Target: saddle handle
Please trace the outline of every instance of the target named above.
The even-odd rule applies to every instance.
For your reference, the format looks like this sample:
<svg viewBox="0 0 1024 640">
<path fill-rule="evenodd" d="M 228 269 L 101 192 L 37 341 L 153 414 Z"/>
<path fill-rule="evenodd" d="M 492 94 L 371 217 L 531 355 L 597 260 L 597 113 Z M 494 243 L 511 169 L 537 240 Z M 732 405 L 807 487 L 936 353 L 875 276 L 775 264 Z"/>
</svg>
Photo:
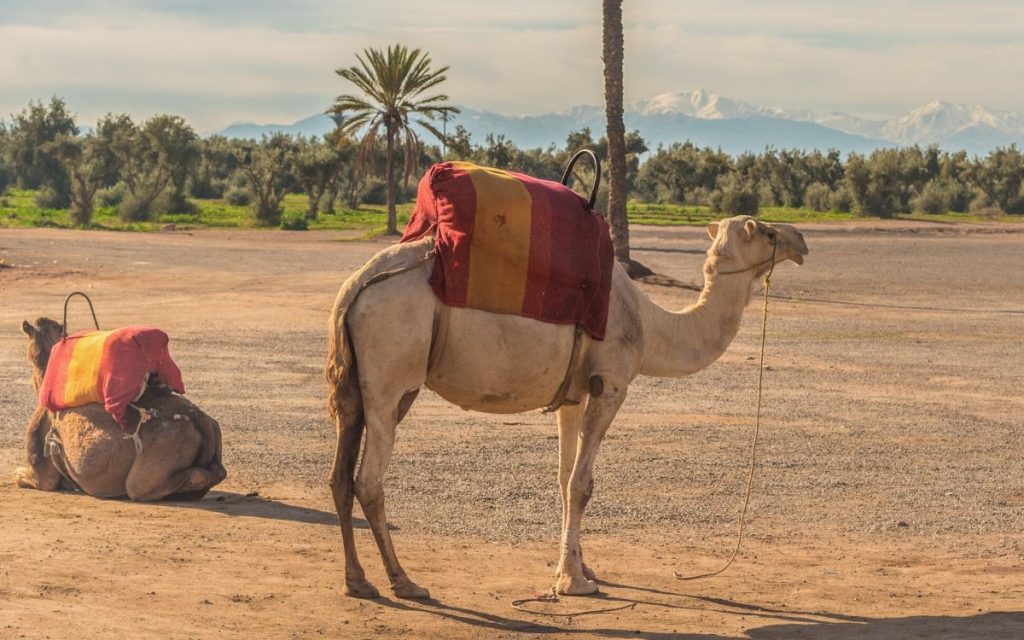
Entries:
<svg viewBox="0 0 1024 640">
<path fill-rule="evenodd" d="M 571 158 L 568 163 L 560 181 L 562 185 L 567 186 L 570 178 L 572 170 L 579 158 L 585 155 L 590 157 L 594 166 L 595 172 L 595 180 L 587 206 L 588 210 L 593 208 L 596 201 L 601 178 L 601 170 L 600 163 L 595 153 L 590 149 L 585 148 L 577 151 Z"/>
<path fill-rule="evenodd" d="M 65 339 L 68 335 L 67 326 L 68 328 L 67 318 L 69 302 L 75 296 L 80 296 L 84 298 L 88 304 L 94 323 L 96 330 L 99 330 L 99 326 L 98 322 L 91 299 L 85 293 L 78 291 L 74 291 L 67 295 L 64 302 L 63 317 L 62 332 Z"/>
</svg>

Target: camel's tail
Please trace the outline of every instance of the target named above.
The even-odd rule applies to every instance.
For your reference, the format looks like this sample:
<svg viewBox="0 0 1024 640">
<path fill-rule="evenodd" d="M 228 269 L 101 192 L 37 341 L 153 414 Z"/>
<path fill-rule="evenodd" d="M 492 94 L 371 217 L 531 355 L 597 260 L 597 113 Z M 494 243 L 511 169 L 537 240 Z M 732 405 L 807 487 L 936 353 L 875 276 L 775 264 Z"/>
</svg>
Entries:
<svg viewBox="0 0 1024 640">
<path fill-rule="evenodd" d="M 394 245 L 380 252 L 349 278 L 342 286 L 334 304 L 328 325 L 328 351 L 325 372 L 329 388 L 328 410 L 337 427 L 339 447 L 354 448 L 347 451 L 346 460 L 354 468 L 355 460 L 361 441 L 364 424 L 363 401 L 359 384 L 358 367 L 346 322 L 348 311 L 361 291 L 376 282 L 418 267 L 432 258 L 433 238 L 427 237 L 418 241 Z M 341 473 L 342 469 L 336 468 L 333 473 Z"/>
</svg>

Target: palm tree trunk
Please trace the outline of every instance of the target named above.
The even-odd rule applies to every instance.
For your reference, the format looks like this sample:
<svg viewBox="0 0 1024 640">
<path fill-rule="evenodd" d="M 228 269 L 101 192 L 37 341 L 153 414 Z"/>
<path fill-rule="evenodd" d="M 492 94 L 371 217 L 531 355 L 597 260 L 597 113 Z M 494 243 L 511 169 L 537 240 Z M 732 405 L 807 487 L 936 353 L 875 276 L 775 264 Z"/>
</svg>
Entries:
<svg viewBox="0 0 1024 640">
<path fill-rule="evenodd" d="M 388 122 L 387 130 L 386 165 L 387 163 L 386 176 L 387 206 L 387 233 L 390 235 L 397 235 L 397 226 L 395 196 L 395 190 L 396 188 L 394 170 L 394 129 L 392 124 Z"/>
<path fill-rule="evenodd" d="M 623 36 L 621 0 L 603 0 L 603 53 L 608 149 L 609 196 L 608 213 L 616 259 L 628 263 L 630 259 L 628 222 L 626 212 L 626 172 L 625 131 L 623 117 Z"/>
</svg>

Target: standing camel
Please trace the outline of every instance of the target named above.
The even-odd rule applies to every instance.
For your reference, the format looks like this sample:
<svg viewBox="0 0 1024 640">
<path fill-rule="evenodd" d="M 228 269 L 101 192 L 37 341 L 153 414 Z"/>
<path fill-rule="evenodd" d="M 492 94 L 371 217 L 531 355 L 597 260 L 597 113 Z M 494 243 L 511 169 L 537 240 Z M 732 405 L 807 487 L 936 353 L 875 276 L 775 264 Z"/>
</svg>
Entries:
<svg viewBox="0 0 1024 640">
<path fill-rule="evenodd" d="M 459 407 L 491 413 L 517 413 L 546 406 L 564 381 L 574 342 L 574 328 L 506 314 L 444 306 L 430 287 L 432 237 L 413 242 L 395 245 L 381 251 L 342 285 L 329 320 L 327 376 L 330 388 L 329 405 L 339 436 L 329 482 L 340 521 L 345 557 L 345 593 L 354 597 L 375 598 L 380 592 L 367 580 L 357 557 L 351 520 L 353 496 L 358 497 L 379 548 L 393 592 L 399 598 L 428 598 L 428 591 L 411 581 L 399 563 L 386 522 L 383 480 L 392 452 L 397 426 L 424 385 Z M 704 267 L 705 284 L 697 303 L 680 312 L 666 311 L 649 300 L 618 265 L 614 267 L 605 340 L 599 341 L 584 335 L 567 397 L 580 402 L 563 404 L 557 411 L 560 458 L 558 475 L 563 505 L 562 533 L 555 588 L 558 594 L 585 595 L 598 591 L 593 574 L 583 563 L 579 539 L 583 512 L 593 489 L 592 469 L 601 441 L 626 396 L 627 387 L 638 374 L 678 378 L 702 370 L 722 355 L 737 333 L 754 284 L 776 263 L 789 258 L 801 265 L 808 250 L 801 234 L 791 225 L 762 223 L 746 215 L 707 225 L 712 242 Z M 364 430 L 366 442 L 357 476 L 356 465 Z"/>
<path fill-rule="evenodd" d="M 172 392 L 166 386 L 150 386 L 136 403 L 152 415 L 139 429 L 140 449 L 100 403 L 93 403 L 60 411 L 50 411 L 38 404 L 26 429 L 27 465 L 15 469 L 15 483 L 20 487 L 48 491 L 77 488 L 92 496 L 108 498 L 126 495 L 134 501 L 154 501 L 170 496 L 182 499 L 199 499 L 227 476 L 221 460 L 221 433 L 218 423 L 184 397 Z M 63 336 L 62 325 L 50 319 L 40 318 L 33 324 L 24 321 L 22 329 L 29 339 L 27 355 L 33 367 L 33 385 L 37 393 L 42 385 L 52 348 Z"/>
</svg>

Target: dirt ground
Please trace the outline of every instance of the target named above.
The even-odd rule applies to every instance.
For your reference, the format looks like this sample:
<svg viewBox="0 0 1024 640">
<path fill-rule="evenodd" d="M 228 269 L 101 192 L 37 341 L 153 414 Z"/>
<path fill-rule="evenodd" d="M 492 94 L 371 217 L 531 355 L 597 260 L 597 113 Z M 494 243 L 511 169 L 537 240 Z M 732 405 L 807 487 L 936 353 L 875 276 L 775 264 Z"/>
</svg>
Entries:
<svg viewBox="0 0 1024 640">
<path fill-rule="evenodd" d="M 387 484 L 389 517 L 400 556 L 412 577 L 432 591 L 432 602 L 343 598 L 341 545 L 326 479 L 334 438 L 325 410 L 325 324 L 333 298 L 344 278 L 384 245 L 333 232 L 179 231 L 149 234 L 50 230 L 0 230 L 0 339 L 0 471 L 6 479 L 23 458 L 23 429 L 34 403 L 20 322 L 43 315 L 59 319 L 64 294 L 77 289 L 92 295 L 102 327 L 144 322 L 165 328 L 193 399 L 222 423 L 228 479 L 200 503 L 143 504 L 17 489 L 7 479 L 0 484 L 0 638 L 584 638 L 1022 638 L 1024 622 L 1024 228 L 895 223 L 803 227 L 811 252 L 803 268 L 787 263 L 776 270 L 769 324 L 763 437 L 746 541 L 735 565 L 720 577 L 681 583 L 671 572 L 696 573 L 717 568 L 732 548 L 741 505 L 755 401 L 760 314 L 756 298 L 732 347 L 720 361 L 690 379 L 639 378 L 602 448 L 582 544 L 604 595 L 533 606 L 563 612 L 634 603 L 633 609 L 566 619 L 514 611 L 508 604 L 551 586 L 557 551 L 559 510 L 554 419 L 539 412 L 500 417 L 464 412 L 425 392 L 403 423 Z M 702 229 L 633 228 L 634 256 L 664 275 L 696 284 L 708 242 Z M 369 578 L 386 593 L 386 579 L 365 521 L 358 519 L 357 540 Z M 691 290 L 644 285 L 646 293 L 663 305 L 680 309 L 697 297 Z M 71 328 L 88 327 L 88 314 L 76 303 Z"/>
</svg>

